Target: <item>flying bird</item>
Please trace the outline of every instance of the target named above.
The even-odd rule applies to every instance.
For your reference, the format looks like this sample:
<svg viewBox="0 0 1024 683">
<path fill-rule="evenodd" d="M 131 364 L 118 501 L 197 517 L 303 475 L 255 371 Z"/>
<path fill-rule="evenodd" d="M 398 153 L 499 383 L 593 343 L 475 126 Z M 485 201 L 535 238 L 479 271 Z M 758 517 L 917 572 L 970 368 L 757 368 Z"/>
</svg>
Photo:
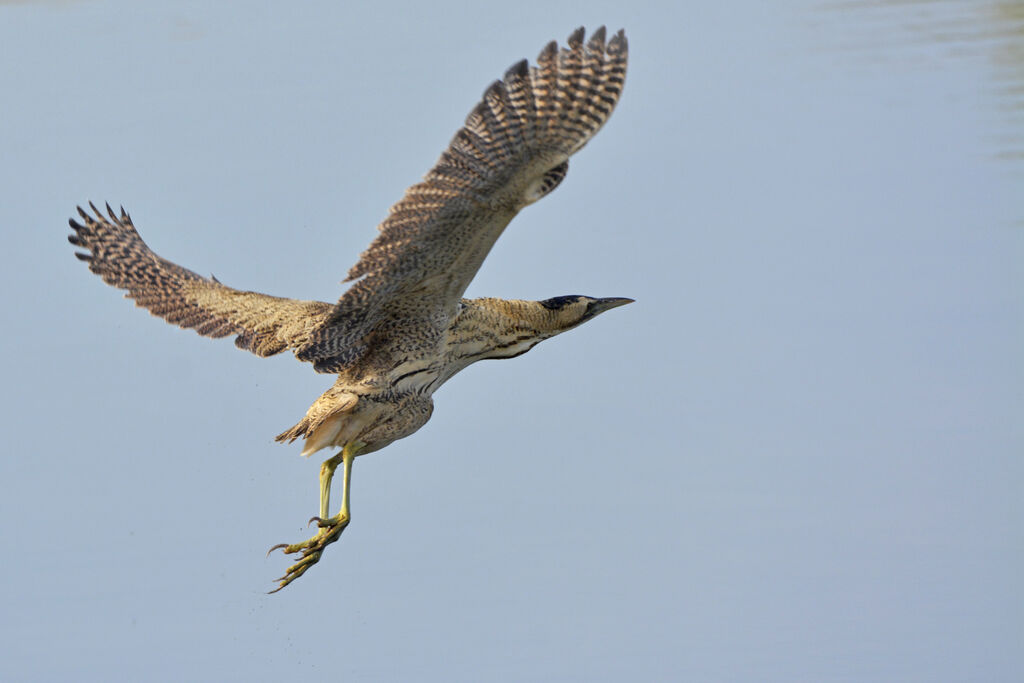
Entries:
<svg viewBox="0 0 1024 683">
<path fill-rule="evenodd" d="M 480 359 L 517 357 L 546 339 L 573 328 L 632 299 L 569 295 L 539 301 L 461 298 L 495 241 L 518 211 L 553 191 L 566 176 L 569 157 L 581 149 L 609 118 L 623 90 L 627 61 L 627 40 L 621 30 L 608 40 L 603 26 L 586 41 L 583 27 L 573 32 L 562 49 L 553 40 L 541 51 L 534 66 L 522 59 L 489 87 L 432 169 L 391 208 L 372 243 L 348 273 L 346 282 L 353 282 L 336 303 L 295 300 L 235 289 L 161 258 L 145 245 L 126 210 L 77 209 L 81 221 L 70 219 L 77 256 L 109 285 L 126 290 L 125 296 L 166 321 L 213 338 L 235 335 L 235 345 L 264 358 L 288 350 L 321 373 L 337 374 L 337 381 L 313 403 L 299 422 L 275 438 L 281 442 L 304 439 L 304 457 L 326 448 L 341 449 L 322 463 L 316 534 L 302 542 L 273 546 L 296 558 L 271 593 L 284 588 L 319 561 L 326 547 L 337 540 L 350 522 L 350 482 L 354 458 L 380 449 L 419 430 L 432 416 L 434 392 L 455 374 Z M 342 504 L 338 514 L 329 515 L 331 483 L 337 466 L 343 466 Z"/>
</svg>

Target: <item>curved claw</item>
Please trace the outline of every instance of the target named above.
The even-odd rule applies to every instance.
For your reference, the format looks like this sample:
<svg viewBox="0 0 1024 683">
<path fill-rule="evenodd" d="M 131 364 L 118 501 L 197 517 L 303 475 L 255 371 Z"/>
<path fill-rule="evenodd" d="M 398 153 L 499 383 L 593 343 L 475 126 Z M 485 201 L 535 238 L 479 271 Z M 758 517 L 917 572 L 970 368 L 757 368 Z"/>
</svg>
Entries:
<svg viewBox="0 0 1024 683">
<path fill-rule="evenodd" d="M 268 592 L 268 594 L 275 593 L 283 588 L 302 575 L 314 564 L 318 562 L 322 553 L 322 549 L 317 549 L 309 548 L 304 550 L 299 560 L 287 569 L 285 575 L 274 580 L 281 583 L 276 589 Z"/>
<path fill-rule="evenodd" d="M 326 519 L 316 516 L 310 519 L 309 523 L 317 522 L 320 529 L 317 534 L 303 542 L 294 544 L 279 544 L 274 546 L 268 551 L 268 555 L 275 550 L 280 549 L 287 555 L 298 553 L 299 557 L 296 562 L 287 569 L 285 575 L 277 579 L 281 584 L 267 594 L 276 593 L 302 575 L 312 566 L 320 560 L 324 550 L 327 546 L 337 541 L 348 525 L 349 521 L 348 516 Z"/>
<path fill-rule="evenodd" d="M 307 528 L 316 520 L 318 527 L 322 527 L 324 520 L 319 516 L 314 516 L 309 519 L 307 523 Z"/>
</svg>

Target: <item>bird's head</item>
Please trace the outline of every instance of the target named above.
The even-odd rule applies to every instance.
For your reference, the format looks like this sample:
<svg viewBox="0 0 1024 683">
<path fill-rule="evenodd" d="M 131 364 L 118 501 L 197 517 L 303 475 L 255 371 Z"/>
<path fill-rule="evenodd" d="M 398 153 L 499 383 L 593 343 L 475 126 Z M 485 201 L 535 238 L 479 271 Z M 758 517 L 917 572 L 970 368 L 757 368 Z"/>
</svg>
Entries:
<svg viewBox="0 0 1024 683">
<path fill-rule="evenodd" d="M 538 302 L 553 318 L 553 326 L 560 332 L 573 328 L 591 319 L 607 310 L 633 302 L 633 299 L 616 297 L 606 298 L 596 298 L 579 295 L 569 295 L 556 297 Z"/>
</svg>

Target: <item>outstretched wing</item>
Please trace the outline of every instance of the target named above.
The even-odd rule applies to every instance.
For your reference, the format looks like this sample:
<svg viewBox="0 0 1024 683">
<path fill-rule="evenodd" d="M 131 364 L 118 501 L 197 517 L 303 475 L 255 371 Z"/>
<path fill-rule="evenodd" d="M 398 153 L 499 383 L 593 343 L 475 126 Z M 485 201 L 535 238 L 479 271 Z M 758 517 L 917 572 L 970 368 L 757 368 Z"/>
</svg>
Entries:
<svg viewBox="0 0 1024 683">
<path fill-rule="evenodd" d="M 603 26 L 585 43 L 582 27 L 570 36 L 564 49 L 551 42 L 541 51 L 534 68 L 525 59 L 509 69 L 502 80 L 494 81 L 424 180 L 408 189 L 379 227 L 380 233 L 348 274 L 347 281 L 359 279 L 340 299 L 326 323 L 296 355 L 314 362 L 318 371 L 339 371 L 363 356 L 369 348 L 382 349 L 415 341 L 422 349 L 438 338 L 456 312 L 460 298 L 503 229 L 521 209 L 553 190 L 565 175 L 569 157 L 585 145 L 609 117 L 623 89 L 627 59 L 627 41 L 621 30 L 606 44 Z"/>
<path fill-rule="evenodd" d="M 214 338 L 237 334 L 235 345 L 263 357 L 273 355 L 289 348 L 296 350 L 309 341 L 311 332 L 326 321 L 333 307 L 329 303 L 281 298 L 230 288 L 213 279 L 208 279 L 158 256 L 142 240 L 123 207 L 119 216 L 107 205 L 107 216 L 90 203 L 94 215 L 78 208 L 83 224 L 71 218 L 69 222 L 75 233 L 67 237 L 72 244 L 88 251 L 75 253 L 78 258 L 88 263 L 90 269 L 110 285 L 127 290 L 126 296 L 166 321 Z"/>
</svg>

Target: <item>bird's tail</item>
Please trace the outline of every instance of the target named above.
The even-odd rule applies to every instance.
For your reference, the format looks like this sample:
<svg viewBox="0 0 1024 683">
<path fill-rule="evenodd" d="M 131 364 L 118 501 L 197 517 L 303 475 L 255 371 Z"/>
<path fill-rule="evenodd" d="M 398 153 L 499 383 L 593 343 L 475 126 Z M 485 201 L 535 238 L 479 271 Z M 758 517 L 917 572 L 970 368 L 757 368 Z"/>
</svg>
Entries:
<svg viewBox="0 0 1024 683">
<path fill-rule="evenodd" d="M 323 448 L 334 446 L 342 446 L 347 439 L 349 430 L 344 428 L 352 422 L 350 419 L 359 401 L 358 395 L 333 386 L 312 404 L 306 414 L 297 424 L 275 437 L 276 441 L 290 443 L 301 437 L 306 440 L 301 455 L 307 456 Z"/>
</svg>

